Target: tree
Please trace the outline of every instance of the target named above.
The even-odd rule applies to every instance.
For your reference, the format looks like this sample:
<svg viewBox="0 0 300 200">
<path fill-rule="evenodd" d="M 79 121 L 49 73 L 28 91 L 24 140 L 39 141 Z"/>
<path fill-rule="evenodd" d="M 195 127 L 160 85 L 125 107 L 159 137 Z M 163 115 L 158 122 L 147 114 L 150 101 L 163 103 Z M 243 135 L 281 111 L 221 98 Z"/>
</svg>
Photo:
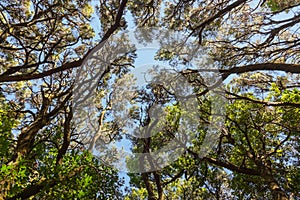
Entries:
<svg viewBox="0 0 300 200">
<path fill-rule="evenodd" d="M 1 198 L 9 199 L 28 198 L 87 198 L 111 199 L 122 197 L 117 172 L 94 157 L 86 149 L 92 151 L 104 129 L 109 139 L 119 139 L 122 135 L 123 122 L 115 120 L 112 109 L 116 108 L 119 100 L 114 85 L 127 78 L 136 56 L 128 37 L 124 45 L 129 51 L 110 61 L 102 72 L 88 68 L 91 72 L 85 81 L 97 77 L 89 89 L 96 90 L 99 106 L 93 110 L 97 115 L 99 134 L 93 135 L 85 131 L 82 121 L 74 118 L 74 103 L 82 100 L 72 91 L 85 91 L 84 86 L 76 84 L 76 77 L 86 62 L 99 46 L 113 35 L 127 30 L 129 11 L 136 26 L 157 27 L 182 33 L 182 40 L 163 41 L 157 54 L 157 59 L 168 61 L 173 68 L 183 65 L 177 72 L 187 78 L 197 96 L 199 119 L 193 142 L 175 162 L 161 170 L 130 175 L 132 188 L 125 198 L 172 199 L 244 199 L 286 199 L 300 196 L 299 179 L 299 127 L 297 121 L 299 113 L 299 26 L 299 2 L 270 0 L 260 1 L 237 0 L 233 1 L 152 1 L 102 0 L 98 2 L 62 0 L 46 1 L 25 0 L 20 2 L 3 0 L 0 4 L 0 54 L 1 58 L 0 73 L 0 120 L 0 153 L 3 158 L 1 162 Z M 148 88 L 142 90 L 131 100 L 146 104 L 143 110 L 133 109 L 131 119 L 141 126 L 152 125 L 149 119 L 152 103 L 163 105 L 166 115 L 165 124 L 158 124 L 163 129 L 150 139 L 132 139 L 135 152 L 149 152 L 180 136 L 175 134 L 183 112 L 169 88 L 149 83 Z M 211 88 L 217 88 L 226 82 L 222 92 L 214 91 L 227 99 L 225 121 L 216 146 L 210 154 L 199 157 L 199 150 L 207 133 L 206 123 L 212 113 L 210 109 L 212 100 L 207 96 Z M 214 68 L 191 68 L 193 62 L 188 56 L 192 47 L 202 48 Z M 208 73 L 220 73 L 221 79 L 212 86 L 204 82 Z M 147 43 L 153 36 L 149 31 L 148 38 L 142 35 L 140 39 Z M 88 147 L 84 135 L 94 142 Z M 100 24 L 96 24 L 91 18 L 98 18 Z M 116 46 L 121 43 L 114 41 Z M 192 41 L 187 44 L 182 41 Z"/>
<path fill-rule="evenodd" d="M 297 101 L 299 90 L 279 89 L 278 80 L 268 80 L 269 87 L 266 87 L 264 83 L 255 89 L 253 88 L 244 90 L 242 96 L 237 96 L 236 93 L 241 90 L 245 76 L 236 80 L 232 80 L 228 87 L 227 98 L 231 99 L 228 106 L 225 125 L 214 152 L 204 157 L 199 157 L 197 153 L 197 147 L 201 146 L 201 139 L 197 140 L 194 146 L 188 149 L 186 154 L 179 158 L 177 162 L 159 172 L 161 178 L 160 183 L 166 197 L 188 199 L 202 199 L 213 198 L 222 199 L 226 198 L 257 199 L 263 198 L 272 199 L 283 199 L 287 196 L 299 196 L 299 190 L 295 186 L 295 182 L 299 182 L 299 168 L 297 167 L 299 162 L 298 141 L 298 126 L 296 121 L 299 111 L 297 106 L 283 105 Z M 137 178 L 133 178 L 132 185 L 143 191 L 144 186 L 140 184 Z M 152 187 L 157 187 L 158 182 L 153 180 Z M 252 77 L 256 85 L 261 80 Z M 263 74 L 258 74 L 250 75 L 259 77 Z M 268 104 L 271 98 L 274 105 Z M 149 174 L 149 178 L 153 176 L 153 174 Z M 250 87 L 248 82 L 246 87 Z M 271 90 L 265 91 L 267 88 Z M 283 100 L 286 98 L 290 100 Z"/>
<path fill-rule="evenodd" d="M 89 1 L 24 1 L 20 3 L 15 1 L 2 1 L 1 6 L 1 83 L 1 137 L 1 154 L 3 158 L 1 162 L 1 199 L 50 198 L 75 198 L 86 199 L 97 198 L 101 199 L 118 198 L 122 197 L 119 186 L 123 183 L 118 179 L 116 170 L 105 166 L 93 157 L 85 148 L 75 131 L 71 98 L 72 94 L 72 72 L 66 67 L 60 68 L 63 64 L 74 63 L 80 63 L 75 59 L 84 52 L 86 45 L 92 44 L 93 30 L 88 23 L 91 19 L 93 9 Z M 42 78 L 36 81 L 32 81 L 36 78 Z"/>
</svg>

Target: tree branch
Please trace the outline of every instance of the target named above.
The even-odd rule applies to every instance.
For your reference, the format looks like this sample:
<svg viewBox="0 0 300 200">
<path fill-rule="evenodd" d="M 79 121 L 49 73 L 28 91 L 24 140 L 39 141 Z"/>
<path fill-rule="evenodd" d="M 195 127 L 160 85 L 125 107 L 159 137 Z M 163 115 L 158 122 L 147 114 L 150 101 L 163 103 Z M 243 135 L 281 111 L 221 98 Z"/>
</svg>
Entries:
<svg viewBox="0 0 300 200">
<path fill-rule="evenodd" d="M 50 179 L 48 181 L 48 179 L 39 182 L 33 185 L 31 185 L 26 188 L 19 193 L 12 197 L 8 198 L 6 198 L 6 200 L 10 200 L 25 199 L 29 198 L 34 195 L 38 194 L 43 188 L 51 188 L 55 186 L 58 183 L 58 180 Z M 84 166 L 81 166 L 70 172 L 65 176 L 59 180 L 60 181 L 69 179 L 74 176 L 81 172 L 84 168 Z"/>
<path fill-rule="evenodd" d="M 288 73 L 292 73 L 299 74 L 300 72 L 300 65 L 298 64 L 278 63 L 256 63 L 258 64 L 253 64 L 235 67 L 234 67 L 227 69 L 187 69 L 182 71 L 181 73 L 186 74 L 191 73 L 210 72 L 220 73 L 223 79 L 224 80 L 233 74 L 240 74 L 249 72 L 260 71 L 282 71 Z"/>
<path fill-rule="evenodd" d="M 78 67 L 80 66 L 93 55 L 93 53 L 99 50 L 102 46 L 105 41 L 121 26 L 121 20 L 128 0 L 122 0 L 122 1 L 118 10 L 115 23 L 108 30 L 104 35 L 100 42 L 94 47 L 87 52 L 81 59 L 71 62 L 62 65 L 62 66 L 51 69 L 40 73 L 34 74 L 26 74 L 10 76 L 0 76 L 0 82 L 8 82 L 21 81 L 38 79 L 66 70 Z"/>
</svg>

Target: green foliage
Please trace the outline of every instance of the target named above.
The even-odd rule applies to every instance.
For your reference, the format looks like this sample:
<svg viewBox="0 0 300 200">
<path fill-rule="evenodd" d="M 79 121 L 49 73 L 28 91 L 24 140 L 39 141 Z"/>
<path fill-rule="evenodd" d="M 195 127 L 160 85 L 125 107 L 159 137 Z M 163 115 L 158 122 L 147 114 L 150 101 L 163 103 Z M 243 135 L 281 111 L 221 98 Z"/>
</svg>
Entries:
<svg viewBox="0 0 300 200">
<path fill-rule="evenodd" d="M 0 154 L 1 158 L 2 158 L 0 163 L 1 165 L 9 161 L 10 156 L 11 158 L 12 150 L 12 146 L 14 143 L 13 139 L 14 139 L 12 132 L 12 129 L 15 128 L 18 123 L 18 119 L 17 121 L 15 114 L 12 111 L 11 106 L 6 102 L 5 102 L 3 97 L 0 97 Z"/>
<path fill-rule="evenodd" d="M 286 0 L 282 1 L 278 0 L 268 0 L 267 2 L 267 6 L 274 12 L 279 11 L 283 9 L 288 6 L 290 6 L 296 3 L 295 1 Z"/>
<path fill-rule="evenodd" d="M 36 160 L 27 160 L 23 159 L 19 161 L 17 165 L 9 165 L 3 164 L 1 167 L 1 179 L 6 181 L 1 184 L 2 192 L 6 192 L 5 196 L 12 197 L 21 193 L 25 188 L 37 187 L 33 185 L 43 184 L 43 183 L 47 185 L 35 196 L 36 198 L 59 199 L 114 199 L 121 195 L 119 188 L 122 184 L 119 180 L 116 171 L 108 167 L 104 166 L 88 152 L 82 152 L 75 150 L 73 150 L 65 155 L 63 163 L 60 165 L 55 165 L 57 153 L 53 148 L 48 150 L 44 154 L 39 148 L 39 155 L 36 151 L 37 156 Z M 37 162 L 33 164 L 32 162 Z"/>
<path fill-rule="evenodd" d="M 276 85 L 276 81 L 270 85 L 269 91 L 265 94 L 258 95 L 252 87 L 249 92 L 243 91 L 241 95 L 244 99 L 226 97 L 231 100 L 227 106 L 225 126 L 218 147 L 203 159 L 195 159 L 194 155 L 184 154 L 168 167 L 164 168 L 160 173 L 164 188 L 164 192 L 166 196 L 176 199 L 200 199 L 217 198 L 226 199 L 230 198 L 247 199 L 264 197 L 268 199 L 274 198 L 274 191 L 271 189 L 270 182 L 274 181 L 290 195 L 298 194 L 300 191 L 295 185 L 295 181 L 298 180 L 299 167 L 297 167 L 298 151 L 292 148 L 299 148 L 297 136 L 298 126 L 297 120 L 300 116 L 298 107 L 282 106 L 270 106 L 259 102 L 270 101 L 284 103 L 299 103 L 299 90 L 295 88 L 291 89 L 285 89 Z M 141 181 L 137 175 L 131 175 L 131 185 L 140 189 L 132 191 L 130 198 L 144 199 L 145 185 Z M 198 137 L 188 149 L 193 152 L 198 152 L 206 133 L 205 125 L 202 126 L 200 121 Z M 203 114 L 201 119 L 209 118 L 209 101 L 203 101 L 199 110 L 203 110 Z M 230 84 L 226 87 L 233 91 L 239 90 L 239 84 L 244 84 L 238 80 L 232 80 Z M 168 108 L 170 112 L 167 118 L 170 119 L 176 118 L 177 108 L 175 105 Z M 171 123 L 171 127 L 175 128 L 179 125 Z M 155 181 L 150 182 L 155 189 Z M 152 137 L 156 141 L 160 137 Z M 237 166 L 238 171 L 231 166 Z M 152 144 L 157 144 L 153 140 Z M 211 159 L 216 161 L 211 163 Z M 154 175 L 149 175 L 150 179 Z"/>
<path fill-rule="evenodd" d="M 47 179 L 55 180 L 57 179 L 58 184 L 51 188 L 47 188 L 38 195 L 42 198 L 53 199 L 63 198 L 64 199 L 113 199 L 120 195 L 118 190 L 119 184 L 122 184 L 118 180 L 117 174 L 113 170 L 108 167 L 101 165 L 92 155 L 87 152 L 71 152 L 65 156 L 63 165 L 60 166 L 53 169 L 49 168 L 43 165 L 41 160 L 40 175 L 43 178 L 43 174 Z M 78 171 L 77 173 L 70 177 L 68 175 Z M 45 160 L 44 163 L 46 164 L 52 161 Z M 53 174 L 49 174 L 49 170 L 53 170 Z"/>
<path fill-rule="evenodd" d="M 38 138 L 39 142 L 35 144 L 33 149 L 28 157 L 19 157 L 17 162 L 13 162 L 14 156 L 14 149 L 16 144 L 13 133 L 13 129 L 17 127 L 20 123 L 15 111 L 11 108 L 10 104 L 6 102 L 4 98 L 1 98 L 0 121 L 0 156 L 1 154 L 0 180 L 1 196 L 9 198 L 21 195 L 29 188 L 36 189 L 38 185 L 46 185 L 35 195 L 35 198 L 50 199 L 113 199 L 121 197 L 120 187 L 123 183 L 119 179 L 115 170 L 102 164 L 87 151 L 76 148 L 71 149 L 64 155 L 62 163 L 58 165 L 57 162 L 58 150 L 54 144 L 59 144 L 62 140 L 64 128 L 58 125 L 50 127 L 41 134 Z M 46 135 L 50 136 L 45 141 L 44 136 Z"/>
</svg>

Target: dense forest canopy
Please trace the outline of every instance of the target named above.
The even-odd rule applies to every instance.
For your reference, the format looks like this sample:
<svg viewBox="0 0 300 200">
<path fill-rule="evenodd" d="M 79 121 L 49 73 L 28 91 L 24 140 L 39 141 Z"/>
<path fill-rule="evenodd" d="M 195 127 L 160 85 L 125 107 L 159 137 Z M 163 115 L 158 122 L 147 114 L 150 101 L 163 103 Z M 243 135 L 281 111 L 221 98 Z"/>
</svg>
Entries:
<svg viewBox="0 0 300 200">
<path fill-rule="evenodd" d="M 299 141 L 300 95 L 299 87 L 300 59 L 300 2 L 296 0 L 233 0 L 169 0 L 165 1 L 151 0 L 21 0 L 1 0 L 0 5 L 0 152 L 0 199 L 147 199 L 151 200 L 186 199 L 300 199 L 300 145 Z M 134 32 L 141 43 L 153 43 L 154 37 L 158 41 L 155 59 L 166 63 L 174 70 L 170 73 L 153 66 L 150 71 L 153 81 L 140 88 L 135 87 L 131 71 L 135 69 L 139 50 L 128 34 Z M 108 149 L 108 144 L 124 138 L 132 143 L 131 150 L 137 157 L 125 158 L 131 183 L 125 183 L 118 170 L 108 164 L 122 158 L 113 148 Z M 178 146 L 168 146 L 168 150 L 173 148 L 176 155 L 172 161 L 162 167 L 153 167 L 158 158 L 153 152 L 158 152 L 172 142 Z M 136 127 L 131 136 L 126 133 L 126 127 Z M 140 130 L 146 130 L 139 138 Z M 123 110 L 130 112 L 124 116 Z"/>
</svg>

